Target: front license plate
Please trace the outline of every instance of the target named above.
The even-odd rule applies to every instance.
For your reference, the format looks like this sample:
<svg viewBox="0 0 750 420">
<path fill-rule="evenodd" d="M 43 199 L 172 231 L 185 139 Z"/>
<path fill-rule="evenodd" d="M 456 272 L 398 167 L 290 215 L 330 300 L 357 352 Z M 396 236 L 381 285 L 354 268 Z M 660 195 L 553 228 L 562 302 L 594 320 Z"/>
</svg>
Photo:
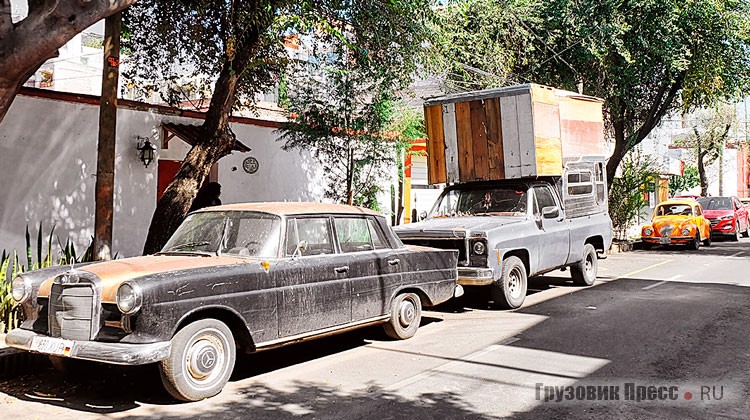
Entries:
<svg viewBox="0 0 750 420">
<path fill-rule="evenodd" d="M 671 242 L 671 238 L 667 237 L 662 237 L 659 239 L 659 243 L 662 244 L 670 244 Z"/>
<path fill-rule="evenodd" d="M 70 340 L 66 340 L 57 338 L 45 337 L 33 337 L 30 350 L 44 353 L 58 355 L 69 356 L 73 350 L 74 342 Z"/>
</svg>

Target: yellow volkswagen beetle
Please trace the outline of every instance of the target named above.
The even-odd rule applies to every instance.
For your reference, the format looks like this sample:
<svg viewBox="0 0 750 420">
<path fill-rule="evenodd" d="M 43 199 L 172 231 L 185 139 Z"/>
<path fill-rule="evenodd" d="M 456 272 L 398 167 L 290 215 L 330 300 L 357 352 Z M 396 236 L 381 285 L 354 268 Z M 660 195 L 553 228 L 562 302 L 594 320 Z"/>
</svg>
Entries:
<svg viewBox="0 0 750 420">
<path fill-rule="evenodd" d="M 648 249 L 655 245 L 671 245 L 675 244 L 686 245 L 690 249 L 698 250 L 702 242 L 706 247 L 711 245 L 711 224 L 703 215 L 702 207 L 697 201 L 690 199 L 672 199 L 658 204 L 655 208 L 651 224 L 642 227 L 642 241 L 644 249 Z"/>
</svg>

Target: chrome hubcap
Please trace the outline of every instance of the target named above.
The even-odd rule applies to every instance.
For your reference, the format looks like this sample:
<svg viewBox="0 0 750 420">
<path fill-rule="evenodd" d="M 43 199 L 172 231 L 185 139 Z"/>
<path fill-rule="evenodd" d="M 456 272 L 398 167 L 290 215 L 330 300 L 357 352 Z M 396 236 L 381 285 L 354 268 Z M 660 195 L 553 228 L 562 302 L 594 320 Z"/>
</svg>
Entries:
<svg viewBox="0 0 750 420">
<path fill-rule="evenodd" d="M 403 327 L 407 327 L 415 320 L 416 316 L 416 309 L 413 302 L 406 300 L 402 301 L 399 307 L 399 322 Z"/>
<path fill-rule="evenodd" d="M 518 268 L 515 268 L 509 273 L 507 286 L 511 296 L 515 298 L 519 296 L 521 292 L 522 282 L 522 276 Z"/>
<path fill-rule="evenodd" d="M 594 265 L 593 261 L 593 257 L 590 255 L 588 255 L 585 262 L 585 269 L 587 273 L 592 273 L 593 269 L 593 265 Z"/>
<path fill-rule="evenodd" d="M 188 350 L 187 355 L 187 366 L 191 377 L 196 381 L 205 382 L 212 380 L 214 376 L 220 374 L 224 364 L 224 357 L 223 346 L 221 342 L 218 338 L 211 336 L 204 336 L 193 343 Z"/>
</svg>

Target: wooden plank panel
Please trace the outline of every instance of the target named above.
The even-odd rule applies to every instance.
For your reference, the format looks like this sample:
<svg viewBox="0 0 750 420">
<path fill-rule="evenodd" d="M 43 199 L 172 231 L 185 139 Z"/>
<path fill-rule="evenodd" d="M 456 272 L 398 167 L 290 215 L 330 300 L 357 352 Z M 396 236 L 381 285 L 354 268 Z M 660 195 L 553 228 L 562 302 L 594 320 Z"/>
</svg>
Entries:
<svg viewBox="0 0 750 420">
<path fill-rule="evenodd" d="M 542 137 L 538 136 L 535 138 L 536 146 L 536 162 L 535 162 L 537 174 L 539 176 L 561 176 L 563 169 L 561 144 L 559 138 Z"/>
<path fill-rule="evenodd" d="M 538 176 L 536 165 L 536 151 L 533 120 L 533 113 L 531 92 L 521 94 L 516 97 L 516 107 L 518 126 L 518 138 L 519 152 L 521 163 L 521 177 L 534 176 Z"/>
<path fill-rule="evenodd" d="M 457 102 L 456 107 L 457 143 L 457 147 L 459 159 L 459 178 L 461 182 L 475 180 L 474 165 L 474 157 L 472 137 L 472 126 L 470 108 L 469 102 Z"/>
<path fill-rule="evenodd" d="M 501 119 L 501 127 L 504 156 L 505 175 L 507 179 L 521 178 L 521 155 L 519 135 L 517 102 L 515 97 L 500 97 Z"/>
<path fill-rule="evenodd" d="M 500 103 L 498 98 L 485 99 L 485 116 L 487 136 L 487 147 L 488 179 L 505 179 L 505 172 L 504 155 L 502 131 L 502 116 Z"/>
<path fill-rule="evenodd" d="M 442 105 L 443 113 L 443 132 L 445 147 L 445 158 L 446 178 L 447 182 L 451 184 L 459 182 L 457 138 L 456 119 L 455 103 L 451 103 Z"/>
<path fill-rule="evenodd" d="M 472 101 L 470 104 L 470 111 L 472 131 L 472 143 L 474 174 L 475 179 L 480 180 L 490 179 L 489 176 L 490 173 L 488 163 L 488 145 L 485 108 L 482 101 Z"/>
<path fill-rule="evenodd" d="M 446 183 L 444 143 L 442 113 L 442 105 L 425 106 L 425 121 L 428 138 L 427 145 L 428 180 L 429 184 Z"/>
</svg>

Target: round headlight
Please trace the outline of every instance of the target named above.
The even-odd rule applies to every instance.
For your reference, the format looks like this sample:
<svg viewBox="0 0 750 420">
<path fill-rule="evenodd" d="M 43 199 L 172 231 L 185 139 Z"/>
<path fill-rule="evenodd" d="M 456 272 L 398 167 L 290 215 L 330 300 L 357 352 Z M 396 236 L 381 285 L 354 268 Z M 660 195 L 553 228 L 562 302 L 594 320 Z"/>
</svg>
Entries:
<svg viewBox="0 0 750 420">
<path fill-rule="evenodd" d="M 480 241 L 478 241 L 474 243 L 473 248 L 473 252 L 478 255 L 482 255 L 485 253 L 486 249 L 484 242 Z"/>
<path fill-rule="evenodd" d="M 11 289 L 11 293 L 12 297 L 16 302 L 21 303 L 25 302 L 29 298 L 31 294 L 31 285 L 30 281 L 24 278 L 19 276 L 14 278 L 12 282 Z"/>
<path fill-rule="evenodd" d="M 650 228 L 646 228 L 643 230 L 643 234 L 647 236 L 651 236 L 653 234 L 653 230 Z"/>
<path fill-rule="evenodd" d="M 681 232 L 683 236 L 689 236 L 690 234 L 690 229 L 688 228 L 683 228 Z"/>
<path fill-rule="evenodd" d="M 140 309 L 142 297 L 141 295 L 140 288 L 133 284 L 127 283 L 122 283 L 118 289 L 117 294 L 117 306 L 120 311 L 125 314 L 131 314 L 136 312 Z"/>
</svg>

